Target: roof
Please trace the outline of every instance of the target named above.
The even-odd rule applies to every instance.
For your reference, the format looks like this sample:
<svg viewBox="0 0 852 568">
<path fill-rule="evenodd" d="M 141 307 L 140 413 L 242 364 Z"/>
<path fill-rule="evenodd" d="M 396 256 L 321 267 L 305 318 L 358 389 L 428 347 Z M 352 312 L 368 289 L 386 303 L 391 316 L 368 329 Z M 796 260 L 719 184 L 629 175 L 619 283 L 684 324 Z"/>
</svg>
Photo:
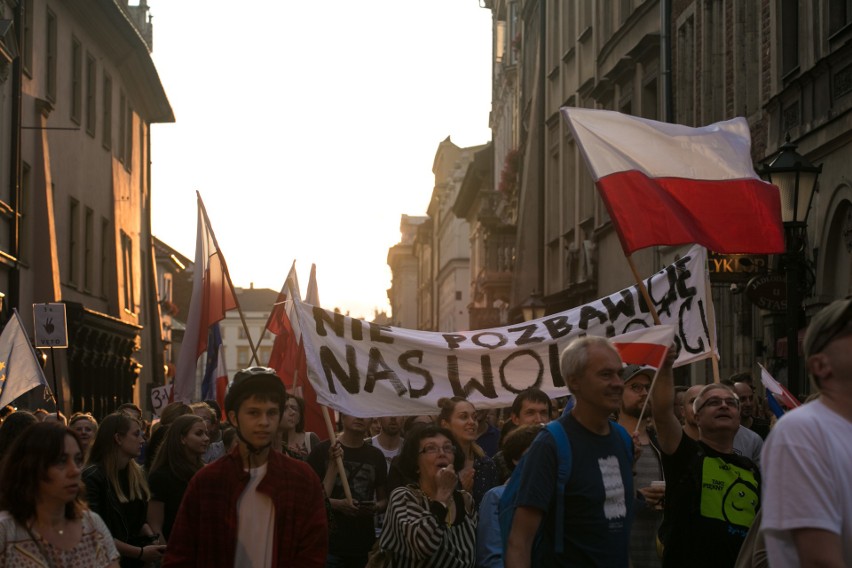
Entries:
<svg viewBox="0 0 852 568">
<path fill-rule="evenodd" d="M 279 294 L 279 291 L 263 288 L 236 288 L 237 299 L 241 309 L 245 312 L 262 312 L 267 313 L 271 312 Z"/>
</svg>

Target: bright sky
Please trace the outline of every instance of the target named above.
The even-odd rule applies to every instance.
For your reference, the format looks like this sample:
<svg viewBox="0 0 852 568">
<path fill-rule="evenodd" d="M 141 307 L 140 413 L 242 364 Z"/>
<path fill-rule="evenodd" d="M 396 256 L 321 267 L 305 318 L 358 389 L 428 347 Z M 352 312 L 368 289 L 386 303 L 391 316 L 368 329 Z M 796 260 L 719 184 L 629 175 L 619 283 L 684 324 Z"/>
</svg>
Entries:
<svg viewBox="0 0 852 568">
<path fill-rule="evenodd" d="M 338 307 L 354 316 L 372 320 L 374 309 L 390 311 L 386 292 L 391 282 L 386 252 L 400 240 L 400 214 L 424 215 L 435 183 L 431 168 L 438 144 L 449 135 L 460 147 L 481 144 L 490 139 L 488 123 L 491 95 L 491 13 L 475 0 L 369 0 L 363 3 L 346 0 L 305 1 L 245 0 L 233 4 L 217 0 L 148 0 L 154 24 L 154 60 L 176 117 L 176 124 L 152 126 L 153 226 L 155 235 L 187 256 L 194 259 L 196 228 L 196 189 L 201 194 L 235 286 L 280 289 L 294 258 L 304 297 L 312 262 L 316 263 L 319 294 L 323 308 Z"/>
</svg>

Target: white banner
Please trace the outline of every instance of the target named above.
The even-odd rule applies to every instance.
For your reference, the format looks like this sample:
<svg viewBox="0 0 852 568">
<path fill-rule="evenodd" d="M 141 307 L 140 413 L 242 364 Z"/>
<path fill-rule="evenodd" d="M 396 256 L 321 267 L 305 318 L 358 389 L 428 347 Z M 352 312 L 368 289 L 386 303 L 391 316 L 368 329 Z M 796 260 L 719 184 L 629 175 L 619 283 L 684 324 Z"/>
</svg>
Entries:
<svg viewBox="0 0 852 568">
<path fill-rule="evenodd" d="M 574 337 L 585 335 L 614 337 L 653 327 L 653 321 L 635 286 L 585 305 L 536 320 L 506 327 L 448 333 L 419 331 L 379 325 L 348 317 L 294 300 L 305 347 L 309 378 L 316 391 L 319 402 L 342 412 L 362 417 L 436 414 L 438 398 L 464 395 L 478 408 L 509 407 L 517 394 L 526 388 L 536 386 L 552 397 L 565 396 L 567 391 L 559 371 L 559 353 Z M 644 281 L 662 322 L 670 326 L 679 351 L 676 365 L 683 365 L 708 357 L 710 349 L 705 303 L 705 248 L 695 246 L 683 258 Z M 619 341 L 653 343 L 645 334 L 631 335 Z"/>
</svg>

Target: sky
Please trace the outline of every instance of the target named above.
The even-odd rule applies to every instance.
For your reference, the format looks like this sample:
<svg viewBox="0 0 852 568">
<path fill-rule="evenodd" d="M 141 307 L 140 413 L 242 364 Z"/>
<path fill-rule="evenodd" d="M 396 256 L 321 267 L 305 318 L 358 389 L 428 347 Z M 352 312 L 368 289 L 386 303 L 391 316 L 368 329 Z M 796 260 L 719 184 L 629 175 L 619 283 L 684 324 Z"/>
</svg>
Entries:
<svg viewBox="0 0 852 568">
<path fill-rule="evenodd" d="M 491 97 L 491 11 L 480 7 L 479 0 L 332 0 L 303 2 L 272 0 L 148 0 L 153 23 L 153 57 L 177 122 L 152 125 L 153 234 L 193 260 L 196 234 L 196 190 L 200 193 L 235 286 L 281 289 L 294 258 L 304 297 L 312 262 L 316 264 L 320 304 L 370 320 L 376 310 L 391 312 L 386 293 L 392 278 L 387 262 L 388 249 L 400 241 L 400 215 L 425 215 L 435 181 L 431 169 L 438 144 L 448 136 L 460 147 L 482 144 L 490 139 L 488 120 Z"/>
</svg>

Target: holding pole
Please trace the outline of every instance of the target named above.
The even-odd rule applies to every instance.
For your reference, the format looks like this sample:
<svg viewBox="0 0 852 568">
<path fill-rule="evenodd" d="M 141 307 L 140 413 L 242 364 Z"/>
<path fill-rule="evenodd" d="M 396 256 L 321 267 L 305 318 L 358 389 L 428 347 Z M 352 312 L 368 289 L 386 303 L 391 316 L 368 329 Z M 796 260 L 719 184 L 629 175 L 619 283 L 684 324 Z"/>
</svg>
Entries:
<svg viewBox="0 0 852 568">
<path fill-rule="evenodd" d="M 343 487 L 346 498 L 349 505 L 354 506 L 354 503 L 350 488 L 344 467 L 342 457 L 337 457 L 335 462 Z M 323 406 L 322 409 L 322 414 L 326 424 L 329 436 L 330 444 L 332 448 L 337 442 L 336 434 L 327 407 Z"/>
</svg>

